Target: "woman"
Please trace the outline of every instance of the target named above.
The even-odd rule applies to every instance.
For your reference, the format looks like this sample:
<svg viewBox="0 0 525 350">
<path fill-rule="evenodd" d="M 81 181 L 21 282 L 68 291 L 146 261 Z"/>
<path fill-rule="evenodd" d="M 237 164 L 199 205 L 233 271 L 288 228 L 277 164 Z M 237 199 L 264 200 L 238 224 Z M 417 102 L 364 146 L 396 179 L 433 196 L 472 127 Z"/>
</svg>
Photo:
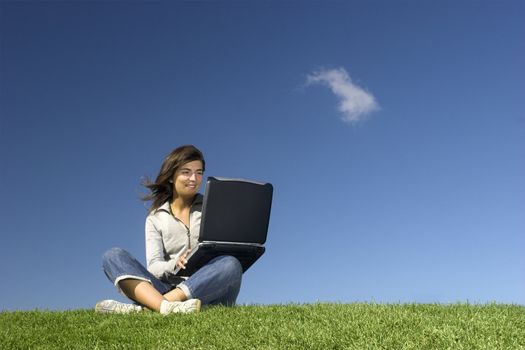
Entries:
<svg viewBox="0 0 525 350">
<path fill-rule="evenodd" d="M 152 205 L 146 220 L 145 230 L 147 269 L 127 252 L 119 248 L 110 249 L 103 255 L 103 268 L 107 278 L 125 295 L 137 304 L 126 304 L 111 300 L 105 300 L 97 303 L 95 310 L 101 312 L 126 313 L 140 311 L 145 308 L 165 314 L 181 312 L 186 313 L 200 311 L 201 304 L 213 304 L 234 305 L 240 289 L 242 274 L 242 267 L 238 260 L 231 256 L 220 256 L 212 260 L 187 279 L 173 275 L 175 268 L 185 268 L 187 255 L 197 243 L 200 225 L 202 202 L 202 195 L 198 193 L 205 168 L 203 153 L 191 145 L 186 145 L 173 150 L 165 159 L 154 183 L 147 181 L 143 184 L 152 192 L 142 200 L 152 200 Z"/>
</svg>

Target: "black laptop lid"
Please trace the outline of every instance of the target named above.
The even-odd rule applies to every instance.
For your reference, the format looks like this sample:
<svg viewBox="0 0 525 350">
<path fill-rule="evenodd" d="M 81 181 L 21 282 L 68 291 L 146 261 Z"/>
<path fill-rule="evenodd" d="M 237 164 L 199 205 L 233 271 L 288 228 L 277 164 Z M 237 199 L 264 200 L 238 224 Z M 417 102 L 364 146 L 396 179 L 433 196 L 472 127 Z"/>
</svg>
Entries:
<svg viewBox="0 0 525 350">
<path fill-rule="evenodd" d="M 208 177 L 206 184 L 202 210 L 202 215 L 199 241 L 219 241 L 264 244 L 267 236 L 273 191 L 273 186 L 268 183 L 260 183 L 247 180 Z"/>
</svg>

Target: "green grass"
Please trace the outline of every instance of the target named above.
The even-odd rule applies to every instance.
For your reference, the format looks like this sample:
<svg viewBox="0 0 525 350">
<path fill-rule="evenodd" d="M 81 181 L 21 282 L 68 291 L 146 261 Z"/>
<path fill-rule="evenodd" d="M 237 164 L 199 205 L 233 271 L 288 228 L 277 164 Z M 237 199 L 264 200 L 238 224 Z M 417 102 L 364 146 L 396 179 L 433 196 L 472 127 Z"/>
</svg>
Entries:
<svg viewBox="0 0 525 350">
<path fill-rule="evenodd" d="M 152 312 L 129 315 L 98 314 L 90 310 L 56 312 L 48 311 L 0 312 L 0 349 L 218 349 L 452 349 L 525 349 L 525 307 L 521 306 L 490 304 L 486 305 L 473 305 L 457 304 L 447 305 L 405 304 L 395 305 L 373 304 L 310 304 L 304 305 L 214 307 L 203 310 L 200 314 L 163 316 Z"/>
</svg>

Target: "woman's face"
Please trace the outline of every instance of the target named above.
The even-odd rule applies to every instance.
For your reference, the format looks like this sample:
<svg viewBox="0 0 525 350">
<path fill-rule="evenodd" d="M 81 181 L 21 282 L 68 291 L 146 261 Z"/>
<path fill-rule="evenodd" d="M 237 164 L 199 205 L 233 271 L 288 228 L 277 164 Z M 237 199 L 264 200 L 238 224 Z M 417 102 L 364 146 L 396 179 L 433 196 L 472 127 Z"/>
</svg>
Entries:
<svg viewBox="0 0 525 350">
<path fill-rule="evenodd" d="M 191 197 L 198 193 L 202 181 L 203 173 L 203 163 L 199 160 L 186 163 L 177 170 L 174 175 L 173 180 L 174 187 L 174 191 L 178 196 L 187 197 Z"/>
</svg>

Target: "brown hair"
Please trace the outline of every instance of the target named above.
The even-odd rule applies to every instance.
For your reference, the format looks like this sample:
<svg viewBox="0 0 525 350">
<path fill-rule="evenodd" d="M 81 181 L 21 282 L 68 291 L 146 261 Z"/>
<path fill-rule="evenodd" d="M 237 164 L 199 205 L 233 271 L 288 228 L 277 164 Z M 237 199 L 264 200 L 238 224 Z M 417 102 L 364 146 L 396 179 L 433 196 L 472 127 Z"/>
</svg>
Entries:
<svg viewBox="0 0 525 350">
<path fill-rule="evenodd" d="M 185 145 L 177 148 L 168 154 L 165 158 L 162 164 L 158 175 L 154 183 L 147 178 L 142 183 L 142 185 L 149 189 L 150 193 L 140 198 L 144 201 L 152 201 L 152 204 L 149 210 L 150 213 L 157 209 L 167 201 L 172 199 L 173 195 L 173 186 L 170 180 L 172 180 L 175 173 L 180 167 L 189 162 L 199 160 L 202 162 L 204 172 L 205 168 L 205 161 L 202 152 L 193 145 Z"/>
</svg>

